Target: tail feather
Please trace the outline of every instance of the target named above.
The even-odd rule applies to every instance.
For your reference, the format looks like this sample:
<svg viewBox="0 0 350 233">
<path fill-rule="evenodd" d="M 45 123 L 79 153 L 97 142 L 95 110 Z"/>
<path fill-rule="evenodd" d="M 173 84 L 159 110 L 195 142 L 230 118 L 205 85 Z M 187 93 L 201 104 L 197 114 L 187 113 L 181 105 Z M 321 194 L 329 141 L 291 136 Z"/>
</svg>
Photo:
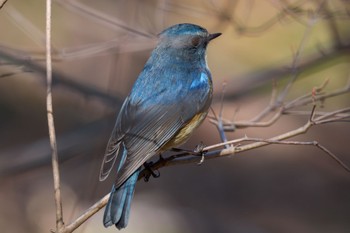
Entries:
<svg viewBox="0 0 350 233">
<path fill-rule="evenodd" d="M 114 224 L 118 229 L 120 229 L 127 227 L 129 216 L 131 203 L 134 193 L 136 183 L 139 175 L 140 169 L 139 169 L 131 175 L 121 186 L 116 189 L 114 185 L 113 185 L 110 197 L 105 209 L 103 221 L 105 228 Z"/>
</svg>

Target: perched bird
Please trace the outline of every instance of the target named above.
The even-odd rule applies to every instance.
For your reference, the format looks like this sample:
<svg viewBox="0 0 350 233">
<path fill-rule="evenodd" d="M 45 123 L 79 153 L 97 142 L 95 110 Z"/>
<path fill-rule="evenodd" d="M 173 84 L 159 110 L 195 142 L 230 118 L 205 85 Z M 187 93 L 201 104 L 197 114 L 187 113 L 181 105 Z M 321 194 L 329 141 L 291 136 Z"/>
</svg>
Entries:
<svg viewBox="0 0 350 233">
<path fill-rule="evenodd" d="M 209 34 L 207 30 L 194 24 L 178 24 L 168 28 L 159 34 L 159 41 L 135 83 L 130 93 L 126 98 L 119 113 L 106 150 L 100 172 L 100 181 L 105 180 L 116 163 L 117 177 L 111 191 L 110 197 L 104 213 L 103 221 L 105 228 L 114 224 L 118 229 L 125 228 L 128 223 L 131 202 L 138 177 L 142 165 L 153 156 L 167 150 L 184 143 L 189 137 L 193 130 L 199 126 L 206 116 L 212 99 L 212 82 L 211 75 L 206 63 L 206 47 L 211 40 L 221 35 L 221 33 Z"/>
</svg>

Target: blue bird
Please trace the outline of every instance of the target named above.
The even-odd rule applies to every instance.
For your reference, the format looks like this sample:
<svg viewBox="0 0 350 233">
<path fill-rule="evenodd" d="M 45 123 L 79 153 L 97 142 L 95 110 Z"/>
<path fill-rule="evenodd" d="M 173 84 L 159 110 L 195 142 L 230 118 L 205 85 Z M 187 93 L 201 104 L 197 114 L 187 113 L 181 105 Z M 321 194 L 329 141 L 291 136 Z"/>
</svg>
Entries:
<svg viewBox="0 0 350 233">
<path fill-rule="evenodd" d="M 206 62 L 206 47 L 211 40 L 221 35 L 221 33 L 209 34 L 207 30 L 194 24 L 178 24 L 168 28 L 159 34 L 159 41 L 135 83 L 130 93 L 126 98 L 119 113 L 107 146 L 100 172 L 100 181 L 105 180 L 117 162 L 117 178 L 112 188 L 110 197 L 105 209 L 103 221 L 105 228 L 114 224 L 118 229 L 125 228 L 128 223 L 131 201 L 133 197 L 135 187 L 142 165 L 153 156 L 184 143 L 195 129 L 200 125 L 206 116 L 211 103 L 213 90 L 211 75 Z"/>
</svg>

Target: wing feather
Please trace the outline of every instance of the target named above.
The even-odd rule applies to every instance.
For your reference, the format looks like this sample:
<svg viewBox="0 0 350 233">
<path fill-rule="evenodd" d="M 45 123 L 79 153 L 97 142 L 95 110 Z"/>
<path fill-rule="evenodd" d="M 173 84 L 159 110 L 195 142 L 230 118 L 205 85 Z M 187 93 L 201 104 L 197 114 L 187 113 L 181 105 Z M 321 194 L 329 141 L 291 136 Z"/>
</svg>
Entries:
<svg viewBox="0 0 350 233">
<path fill-rule="evenodd" d="M 136 87 L 126 99 L 119 114 L 113 131 L 107 147 L 100 174 L 100 179 L 104 180 L 109 174 L 121 153 L 127 153 L 119 167 L 115 184 L 117 188 L 145 162 L 154 155 L 160 152 L 163 146 L 175 136 L 178 131 L 200 111 L 206 111 L 210 105 L 211 99 L 211 87 L 209 87 L 211 80 L 209 72 L 206 69 L 205 72 L 197 73 L 199 79 L 204 81 L 202 83 L 189 78 L 187 83 L 182 83 L 176 86 L 172 85 L 158 85 L 154 83 L 152 91 L 137 88 L 137 82 Z M 198 85 L 208 85 L 208 88 L 198 88 Z M 174 99 L 174 93 L 178 95 Z M 157 86 L 162 87 L 157 90 Z"/>
</svg>

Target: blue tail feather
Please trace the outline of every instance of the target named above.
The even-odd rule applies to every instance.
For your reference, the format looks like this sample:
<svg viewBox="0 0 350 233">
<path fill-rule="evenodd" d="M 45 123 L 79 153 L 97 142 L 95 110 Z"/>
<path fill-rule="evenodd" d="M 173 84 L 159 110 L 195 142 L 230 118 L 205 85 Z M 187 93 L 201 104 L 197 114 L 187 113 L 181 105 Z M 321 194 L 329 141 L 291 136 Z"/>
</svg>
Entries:
<svg viewBox="0 0 350 233">
<path fill-rule="evenodd" d="M 119 229 L 125 228 L 127 226 L 129 217 L 131 203 L 134 193 L 136 183 L 139 175 L 140 169 L 139 169 L 131 175 L 120 187 L 116 189 L 114 185 L 113 185 L 110 197 L 105 209 L 103 221 L 105 228 L 114 224 Z"/>
</svg>

